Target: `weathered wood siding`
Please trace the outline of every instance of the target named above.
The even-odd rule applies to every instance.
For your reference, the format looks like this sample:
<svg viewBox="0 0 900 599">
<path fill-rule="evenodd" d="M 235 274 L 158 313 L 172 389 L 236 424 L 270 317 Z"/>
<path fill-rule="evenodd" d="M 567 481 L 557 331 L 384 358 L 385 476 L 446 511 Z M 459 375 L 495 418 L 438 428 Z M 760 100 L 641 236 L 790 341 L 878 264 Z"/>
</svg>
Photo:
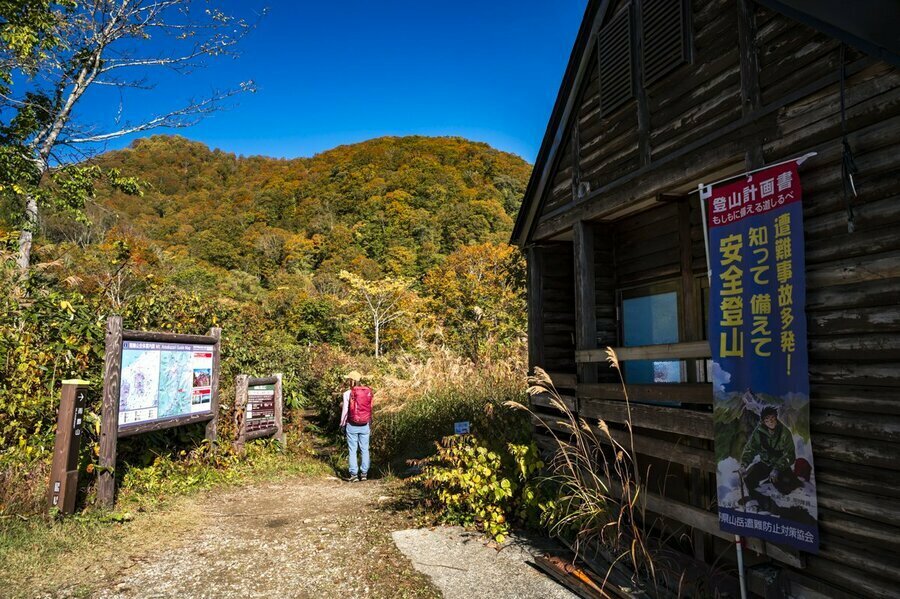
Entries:
<svg viewBox="0 0 900 599">
<path fill-rule="evenodd" d="M 542 279 L 543 305 L 543 350 L 545 362 L 543 366 L 548 372 L 559 373 L 575 373 L 574 353 L 575 349 L 574 272 L 571 244 L 559 243 L 540 248 L 545 265 L 550 265 L 550 268 L 545 268 Z"/>
<path fill-rule="evenodd" d="M 805 564 L 785 565 L 795 590 L 838 596 L 893 597 L 900 586 L 900 388 L 900 74 L 897 69 L 847 48 L 846 131 L 860 172 L 854 179 L 860 196 L 853 200 L 855 232 L 848 232 L 841 168 L 841 136 L 839 84 L 840 43 L 806 26 L 748 1 L 744 6 L 751 19 L 743 21 L 738 0 L 692 0 L 693 60 L 647 88 L 649 164 L 640 164 L 637 102 L 627 102 L 615 114 L 599 118 L 597 76 L 587 76 L 578 92 L 581 106 L 567 129 L 577 125 L 580 150 L 565 150 L 553 178 L 552 200 L 547 196 L 531 244 L 559 236 L 583 220 L 595 225 L 595 309 L 598 346 L 620 345 L 616 292 L 637 285 L 668 282 L 683 291 L 682 314 L 686 321 L 683 340 L 705 339 L 702 311 L 706 265 L 697 195 L 680 202 L 659 194 L 683 195 L 700 183 L 739 173 L 760 159 L 769 164 L 814 150 L 819 154 L 801 166 L 806 240 L 812 436 L 819 490 L 821 553 L 805 557 Z M 633 411 L 638 452 L 655 460 L 654 467 L 670 467 L 667 488 L 650 490 L 670 499 L 682 522 L 709 522 L 704 513 L 714 517 L 715 486 L 712 452 L 711 389 L 699 381 L 667 389 L 682 407 L 645 405 Z M 562 243 L 545 255 L 545 288 L 556 300 L 546 307 L 547 371 L 575 373 L 573 344 L 564 347 L 568 330 L 575 324 L 571 244 Z M 578 384 L 576 397 L 567 398 L 582 416 L 622 423 L 625 407 L 604 365 L 597 385 Z M 725 540 L 694 537 L 694 553 L 709 560 L 731 553 Z M 578 199 L 572 195 L 573 156 L 577 157 L 582 181 L 590 182 L 590 192 Z M 631 392 L 650 401 L 664 399 L 653 385 L 638 386 Z"/>
</svg>

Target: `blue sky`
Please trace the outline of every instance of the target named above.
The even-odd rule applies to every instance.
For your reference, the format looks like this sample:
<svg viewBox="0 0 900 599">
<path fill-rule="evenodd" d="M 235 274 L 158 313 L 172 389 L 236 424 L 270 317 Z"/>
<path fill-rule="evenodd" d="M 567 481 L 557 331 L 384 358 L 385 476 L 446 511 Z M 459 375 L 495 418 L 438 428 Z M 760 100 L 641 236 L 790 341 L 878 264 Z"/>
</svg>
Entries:
<svg viewBox="0 0 900 599">
<path fill-rule="evenodd" d="M 240 58 L 214 61 L 209 67 L 186 76 L 166 73 L 152 77 L 158 84 L 152 91 L 133 91 L 122 98 L 122 118 L 134 121 L 251 78 L 259 91 L 239 97 L 236 105 L 178 133 L 233 153 L 285 157 L 309 156 L 336 146 L 384 135 L 458 135 L 485 142 L 533 161 L 536 156 L 587 0 L 379 1 L 342 0 L 292 1 L 229 0 L 221 4 L 232 13 L 252 18 L 254 9 L 269 7 L 256 30 L 243 42 Z M 77 117 L 102 128 L 111 126 L 120 104 L 119 93 L 103 89 L 88 96 Z M 105 145 L 108 150 L 129 144 L 128 138 Z"/>
</svg>

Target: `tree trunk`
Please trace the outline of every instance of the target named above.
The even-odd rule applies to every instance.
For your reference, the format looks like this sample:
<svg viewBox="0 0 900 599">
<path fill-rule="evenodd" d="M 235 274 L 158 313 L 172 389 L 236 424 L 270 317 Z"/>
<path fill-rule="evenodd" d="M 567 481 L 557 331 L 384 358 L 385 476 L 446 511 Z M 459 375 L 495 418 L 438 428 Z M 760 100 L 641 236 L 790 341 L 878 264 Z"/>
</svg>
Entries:
<svg viewBox="0 0 900 599">
<path fill-rule="evenodd" d="M 25 217 L 25 222 L 19 236 L 19 251 L 17 259 L 17 265 L 20 275 L 27 276 L 30 264 L 30 260 L 33 241 L 33 233 L 37 226 L 38 212 L 37 201 L 32 195 L 26 196 Z"/>
<path fill-rule="evenodd" d="M 375 319 L 375 356 L 377 359 L 380 355 L 380 323 Z"/>
</svg>

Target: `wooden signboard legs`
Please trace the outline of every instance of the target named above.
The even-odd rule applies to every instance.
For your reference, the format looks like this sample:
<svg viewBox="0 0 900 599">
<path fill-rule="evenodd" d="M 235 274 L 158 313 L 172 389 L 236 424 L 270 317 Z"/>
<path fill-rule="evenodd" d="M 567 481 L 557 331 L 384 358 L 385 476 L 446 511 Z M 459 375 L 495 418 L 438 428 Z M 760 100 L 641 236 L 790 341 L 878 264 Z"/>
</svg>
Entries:
<svg viewBox="0 0 900 599">
<path fill-rule="evenodd" d="M 81 443 L 84 409 L 86 401 L 87 382 L 78 380 L 63 381 L 48 496 L 49 510 L 57 509 L 63 514 L 70 514 L 74 512 L 77 489 L 79 452 Z"/>
<path fill-rule="evenodd" d="M 218 388 L 219 382 L 221 338 L 221 328 L 212 326 L 207 335 L 216 339 L 213 355 L 213 361 L 211 377 L 211 387 L 212 391 L 211 406 L 213 417 L 207 424 L 206 428 L 205 437 L 210 443 L 214 443 L 217 437 L 217 429 L 219 406 Z"/>
<path fill-rule="evenodd" d="M 276 430 L 275 437 L 280 443 L 284 443 L 285 439 L 283 424 L 283 405 L 282 382 L 283 378 L 281 372 L 274 375 L 276 377 L 277 381 L 275 385 L 275 416 Z"/>
<path fill-rule="evenodd" d="M 109 316 L 107 323 L 102 408 L 99 465 L 98 500 L 101 506 L 112 509 L 114 503 L 116 450 L 118 433 L 119 390 L 120 384 L 123 335 L 122 316 Z"/>
<path fill-rule="evenodd" d="M 236 422 L 237 438 L 235 442 L 235 448 L 239 450 L 243 448 L 243 446 L 246 441 L 246 432 L 244 424 L 249 393 L 249 375 L 240 374 L 236 376 L 235 385 L 235 418 Z"/>
</svg>

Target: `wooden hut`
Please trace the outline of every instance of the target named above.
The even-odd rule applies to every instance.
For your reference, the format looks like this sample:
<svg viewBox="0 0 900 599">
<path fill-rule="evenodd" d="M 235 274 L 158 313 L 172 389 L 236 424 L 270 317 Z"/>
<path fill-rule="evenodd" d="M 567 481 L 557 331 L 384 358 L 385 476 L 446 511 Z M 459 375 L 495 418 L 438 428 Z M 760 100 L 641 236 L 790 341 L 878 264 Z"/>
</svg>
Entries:
<svg viewBox="0 0 900 599">
<path fill-rule="evenodd" d="M 580 416 L 621 424 L 626 416 L 617 375 L 606 366 L 603 348 L 614 345 L 625 364 L 637 450 L 659 475 L 649 483 L 648 507 L 693 540 L 687 548 L 698 561 L 726 563 L 733 553 L 732 536 L 720 532 L 716 516 L 711 383 L 706 372 L 708 277 L 698 186 L 811 152 L 818 153 L 800 167 L 804 199 L 811 435 L 817 471 L 821 550 L 816 556 L 753 540 L 751 565 L 764 562 L 779 573 L 774 582 L 753 578 L 753 591 L 772 595 L 896 597 L 900 589 L 900 181 L 900 4 L 887 1 L 842 2 L 818 0 L 590 0 L 581 26 L 512 237 L 528 254 L 529 362 L 548 371 L 567 402 Z M 845 139 L 855 161 L 855 196 L 841 165 Z M 653 362 L 673 365 L 666 384 L 646 369 Z M 544 417 L 551 428 L 556 416 L 545 405 Z M 537 440 L 547 443 L 546 429 L 536 429 Z"/>
</svg>

